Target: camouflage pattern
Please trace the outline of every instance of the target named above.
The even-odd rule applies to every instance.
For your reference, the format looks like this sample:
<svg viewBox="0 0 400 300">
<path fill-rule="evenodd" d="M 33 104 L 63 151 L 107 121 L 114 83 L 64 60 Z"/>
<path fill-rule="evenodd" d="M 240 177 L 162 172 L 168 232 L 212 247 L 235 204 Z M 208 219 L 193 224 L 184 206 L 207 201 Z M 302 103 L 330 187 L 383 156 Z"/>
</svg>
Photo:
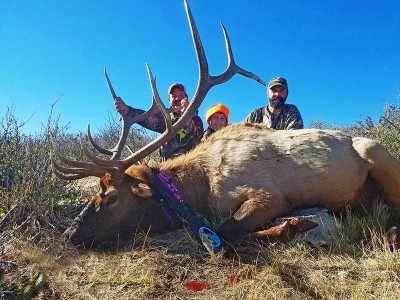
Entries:
<svg viewBox="0 0 400 300">
<path fill-rule="evenodd" d="M 203 123 L 200 117 L 196 113 L 189 121 L 173 138 L 160 148 L 160 155 L 164 160 L 170 158 L 175 157 L 181 154 L 185 153 L 195 147 L 200 141 L 202 137 L 203 133 Z M 165 121 L 163 116 L 160 112 L 153 115 L 146 120 L 137 124 L 139 124 L 147 129 L 160 133 L 163 133 L 166 129 L 165 125 Z M 146 111 L 139 109 L 133 108 L 128 106 L 129 110 L 128 115 L 129 117 L 133 117 L 143 113 Z M 173 125 L 178 119 L 179 121 L 179 117 L 171 113 L 171 117 Z"/>
<path fill-rule="evenodd" d="M 268 85 L 268 89 L 270 89 L 276 86 L 281 86 L 285 88 L 285 89 L 289 89 L 288 88 L 287 80 L 285 78 L 281 77 L 276 77 L 271 79 Z"/>
<path fill-rule="evenodd" d="M 267 128 L 271 128 L 280 130 L 291 129 L 303 129 L 304 127 L 302 118 L 300 113 L 296 106 L 291 104 L 285 104 L 281 112 L 277 115 L 272 114 L 266 107 L 259 108 L 254 110 L 246 117 L 245 122 L 254 123 L 264 123 Z"/>
<path fill-rule="evenodd" d="M 214 128 L 213 130 L 209 125 L 205 131 L 204 130 L 203 136 L 201 140 L 202 141 L 203 141 L 208 137 L 215 132 Z"/>
</svg>

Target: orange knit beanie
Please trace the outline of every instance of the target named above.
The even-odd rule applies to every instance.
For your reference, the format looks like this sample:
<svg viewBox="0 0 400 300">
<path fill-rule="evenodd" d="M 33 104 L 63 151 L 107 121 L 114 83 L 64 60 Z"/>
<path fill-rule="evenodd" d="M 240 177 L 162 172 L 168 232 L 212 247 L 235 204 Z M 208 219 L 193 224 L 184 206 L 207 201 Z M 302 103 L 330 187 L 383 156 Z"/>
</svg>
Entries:
<svg viewBox="0 0 400 300">
<path fill-rule="evenodd" d="M 209 120 L 213 114 L 220 112 L 224 114 L 226 118 L 228 125 L 229 110 L 227 107 L 221 104 L 218 104 L 214 105 L 207 111 L 206 116 L 206 120 L 209 125 Z"/>
</svg>

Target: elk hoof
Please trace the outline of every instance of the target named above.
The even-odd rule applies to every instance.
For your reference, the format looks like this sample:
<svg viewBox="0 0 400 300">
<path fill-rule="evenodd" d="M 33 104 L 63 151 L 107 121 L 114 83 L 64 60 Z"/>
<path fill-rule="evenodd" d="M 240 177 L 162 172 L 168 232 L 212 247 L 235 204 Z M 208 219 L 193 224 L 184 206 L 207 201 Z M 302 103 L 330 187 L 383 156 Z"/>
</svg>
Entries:
<svg viewBox="0 0 400 300">
<path fill-rule="evenodd" d="M 290 220 L 290 226 L 291 224 L 293 228 L 292 231 L 294 228 L 295 233 L 300 233 L 308 231 L 317 227 L 318 227 L 318 224 L 302 216 L 297 216 Z"/>
<path fill-rule="evenodd" d="M 395 251 L 398 249 L 400 249 L 400 228 L 396 227 L 398 226 L 393 226 L 383 235 L 384 244 L 389 247 L 391 251 Z"/>
</svg>

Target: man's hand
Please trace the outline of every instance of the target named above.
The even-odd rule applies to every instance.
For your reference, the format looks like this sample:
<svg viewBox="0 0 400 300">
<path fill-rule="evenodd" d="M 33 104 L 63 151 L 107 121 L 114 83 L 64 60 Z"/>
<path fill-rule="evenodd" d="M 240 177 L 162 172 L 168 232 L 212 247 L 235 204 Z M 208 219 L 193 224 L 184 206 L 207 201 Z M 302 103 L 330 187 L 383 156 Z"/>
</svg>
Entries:
<svg viewBox="0 0 400 300">
<path fill-rule="evenodd" d="M 182 114 L 183 112 L 184 114 L 185 109 L 186 110 L 190 103 L 189 102 L 187 98 L 185 98 L 181 100 L 181 107 L 180 105 L 181 109 L 180 108 Z"/>
<path fill-rule="evenodd" d="M 115 108 L 117 112 L 125 114 L 125 115 L 128 114 L 129 110 L 128 106 L 125 103 L 120 97 L 118 97 L 114 99 L 114 102 Z"/>
</svg>

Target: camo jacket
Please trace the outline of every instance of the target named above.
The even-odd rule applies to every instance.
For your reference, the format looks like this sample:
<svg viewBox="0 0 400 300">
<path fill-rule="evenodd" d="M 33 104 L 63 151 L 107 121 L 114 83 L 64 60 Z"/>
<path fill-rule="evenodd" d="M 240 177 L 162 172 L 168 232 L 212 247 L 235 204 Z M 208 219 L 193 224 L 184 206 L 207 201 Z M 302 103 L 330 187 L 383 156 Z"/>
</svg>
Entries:
<svg viewBox="0 0 400 300">
<path fill-rule="evenodd" d="M 300 113 L 296 106 L 291 104 L 285 104 L 281 112 L 277 115 L 272 114 L 267 108 L 267 106 L 253 110 L 250 114 L 246 117 L 245 122 L 254 123 L 264 123 L 267 128 L 271 128 L 280 130 L 291 129 L 303 129 L 304 127 L 302 118 Z"/>
<path fill-rule="evenodd" d="M 209 125 L 206 130 L 203 132 L 203 136 L 201 140 L 202 141 L 203 141 L 208 137 L 215 132 L 214 128 L 213 130 Z"/>
<path fill-rule="evenodd" d="M 160 148 L 160 156 L 165 160 L 179 155 L 185 153 L 195 147 L 201 140 L 203 133 L 203 123 L 201 119 L 196 113 L 182 129 L 170 140 Z M 143 122 L 137 123 L 147 129 L 160 133 L 162 133 L 166 130 L 164 117 L 161 112 L 159 112 L 151 116 Z M 144 110 L 129 107 L 128 117 L 133 117 L 144 113 Z M 170 114 L 173 124 L 179 120 L 179 117 L 172 114 Z"/>
</svg>

